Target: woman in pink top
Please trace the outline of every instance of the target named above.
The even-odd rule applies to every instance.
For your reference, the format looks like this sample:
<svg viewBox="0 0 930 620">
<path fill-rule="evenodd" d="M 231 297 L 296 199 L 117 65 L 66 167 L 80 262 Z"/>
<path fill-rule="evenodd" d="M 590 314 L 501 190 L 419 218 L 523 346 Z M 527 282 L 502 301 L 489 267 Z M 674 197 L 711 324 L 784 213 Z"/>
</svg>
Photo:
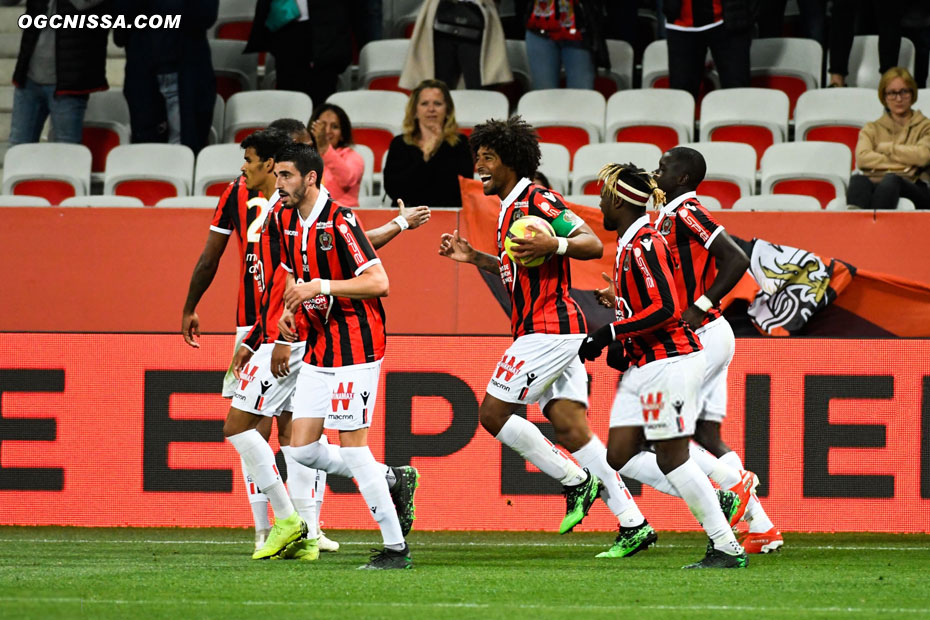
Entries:
<svg viewBox="0 0 930 620">
<path fill-rule="evenodd" d="M 324 162 L 324 170 L 322 180 L 333 201 L 342 206 L 353 207 L 359 206 L 359 191 L 364 169 L 364 162 L 362 156 L 352 149 L 352 131 L 350 121 L 345 111 L 337 105 L 325 103 L 315 109 L 308 123 L 318 150 Z"/>
</svg>

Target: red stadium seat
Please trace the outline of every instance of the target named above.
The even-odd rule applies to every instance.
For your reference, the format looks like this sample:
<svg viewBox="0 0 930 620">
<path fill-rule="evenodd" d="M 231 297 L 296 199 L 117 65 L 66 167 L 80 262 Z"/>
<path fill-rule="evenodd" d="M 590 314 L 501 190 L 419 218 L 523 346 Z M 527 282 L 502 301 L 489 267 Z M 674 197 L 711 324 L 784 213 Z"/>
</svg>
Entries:
<svg viewBox="0 0 930 620">
<path fill-rule="evenodd" d="M 738 184 L 732 181 L 718 180 L 710 180 L 706 179 L 698 186 L 698 193 L 705 194 L 714 197 L 719 201 L 722 209 L 730 209 L 737 199 L 741 197 L 743 193 Z"/>
<path fill-rule="evenodd" d="M 53 204 L 59 204 L 62 200 L 75 196 L 83 196 L 89 193 L 91 181 L 91 166 L 92 156 L 90 150 L 83 145 L 60 143 L 29 143 L 16 145 L 9 148 L 4 156 L 2 193 L 23 196 L 27 195 L 43 197 Z"/>
<path fill-rule="evenodd" d="M 740 142 L 751 145 L 755 149 L 758 163 L 766 149 L 773 144 L 783 142 L 787 136 L 789 103 L 787 95 L 781 91 L 755 88 L 732 88 L 712 92 L 705 97 L 701 110 L 701 137 L 703 141 L 722 142 Z"/>
<path fill-rule="evenodd" d="M 112 150 L 107 160 L 104 182 L 104 195 L 135 196 L 151 207 L 163 198 L 189 195 L 193 180 L 194 164 L 194 155 L 190 148 L 182 145 L 164 144 L 132 144 L 118 147 Z M 151 162 L 158 162 L 158 166 L 153 166 Z"/>
</svg>

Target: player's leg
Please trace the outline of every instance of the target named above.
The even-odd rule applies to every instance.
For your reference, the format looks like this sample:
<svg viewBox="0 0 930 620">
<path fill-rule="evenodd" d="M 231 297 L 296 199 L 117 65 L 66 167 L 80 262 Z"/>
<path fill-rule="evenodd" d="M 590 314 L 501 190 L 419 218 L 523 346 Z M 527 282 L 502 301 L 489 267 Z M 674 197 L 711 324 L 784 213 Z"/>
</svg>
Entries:
<svg viewBox="0 0 930 620">
<path fill-rule="evenodd" d="M 736 492 L 740 499 L 740 505 L 732 517 L 737 520 L 744 515 L 750 526 L 749 533 L 744 541 L 748 552 L 766 552 L 779 548 L 784 540 L 767 515 L 754 491 L 759 481 L 752 472 L 746 472 L 741 459 L 722 439 L 721 430 L 727 411 L 727 382 L 728 368 L 735 352 L 735 339 L 730 325 L 725 319 L 719 318 L 697 331 L 702 343 L 707 363 L 704 381 L 701 387 L 700 398 L 701 405 L 695 431 L 694 440 L 709 451 L 716 459 L 700 454 L 697 448 L 692 449 L 692 457 L 696 457 L 701 468 L 722 488 Z"/>
<path fill-rule="evenodd" d="M 543 412 L 553 425 L 558 443 L 568 449 L 578 463 L 600 481 L 599 495 L 618 519 L 620 527 L 646 529 L 651 530 L 620 476 L 607 463 L 605 446 L 590 430 L 587 419 L 587 372 L 576 352 L 577 343 L 569 340 L 570 361 L 563 371 L 541 396 L 539 402 Z M 567 510 L 560 532 L 570 531 L 577 523 L 574 518 L 582 519 L 590 505 L 585 506 L 582 495 L 580 510 Z M 574 494 L 579 487 L 566 489 L 567 498 Z"/>
<path fill-rule="evenodd" d="M 263 547 L 253 554 L 253 559 L 266 559 L 279 553 L 290 543 L 307 535 L 307 525 L 300 517 L 289 497 L 275 463 L 274 453 L 268 443 L 256 429 L 261 417 L 231 406 L 224 428 L 224 434 L 242 458 L 251 477 L 267 496 L 275 516 L 275 522 Z"/>
<path fill-rule="evenodd" d="M 700 386 L 704 376 L 705 364 L 703 351 L 689 355 L 653 362 L 641 367 L 635 388 L 640 397 L 644 422 L 644 433 L 647 440 L 655 442 L 657 463 L 670 482 L 678 491 L 711 540 L 705 559 L 688 567 L 697 568 L 713 567 L 734 568 L 746 566 L 746 556 L 736 539 L 720 506 L 718 498 L 709 480 L 691 456 L 689 446 L 696 422 Z"/>
<path fill-rule="evenodd" d="M 318 545 L 321 552 L 334 552 L 338 551 L 340 547 L 339 543 L 328 538 L 321 528 L 322 522 L 322 507 L 324 502 L 328 473 L 324 470 L 316 469 L 316 477 L 314 483 L 314 487 L 317 509 L 317 529 L 319 533 Z M 327 436 L 323 434 L 318 441 L 328 444 Z"/>
<path fill-rule="evenodd" d="M 292 423 L 292 413 L 288 409 L 277 416 L 278 437 L 284 456 L 287 469 L 287 487 L 293 503 L 297 511 L 307 524 L 308 532 L 306 538 L 293 542 L 278 556 L 283 559 L 295 559 L 309 561 L 318 559 L 320 551 L 318 547 L 319 533 L 315 483 L 318 470 L 307 467 L 293 459 L 288 450 Z M 289 401 L 286 408 L 292 407 Z"/>
<path fill-rule="evenodd" d="M 361 567 L 371 569 L 402 569 L 411 567 L 410 552 L 405 540 L 396 508 L 392 499 L 389 486 L 383 474 L 383 466 L 376 461 L 367 444 L 368 427 L 364 427 L 353 431 L 340 431 L 341 452 L 354 474 L 358 488 L 381 532 L 383 541 L 383 550 L 374 554 L 368 564 Z"/>
<path fill-rule="evenodd" d="M 704 559 L 687 567 L 692 568 L 718 567 L 723 568 L 736 568 L 746 566 L 746 556 L 736 539 L 730 526 L 719 505 L 717 496 L 710 482 L 689 455 L 688 445 L 691 437 L 680 437 L 656 442 L 656 452 L 659 465 L 687 503 L 692 513 L 704 529 L 711 541 Z"/>
<path fill-rule="evenodd" d="M 269 505 L 268 500 L 247 470 L 244 460 L 240 459 L 245 483 L 247 497 L 251 508 L 255 530 L 255 550 L 259 549 L 264 545 L 271 528 L 269 517 Z M 256 428 L 266 441 L 270 438 L 272 422 L 272 417 L 263 417 Z"/>
</svg>

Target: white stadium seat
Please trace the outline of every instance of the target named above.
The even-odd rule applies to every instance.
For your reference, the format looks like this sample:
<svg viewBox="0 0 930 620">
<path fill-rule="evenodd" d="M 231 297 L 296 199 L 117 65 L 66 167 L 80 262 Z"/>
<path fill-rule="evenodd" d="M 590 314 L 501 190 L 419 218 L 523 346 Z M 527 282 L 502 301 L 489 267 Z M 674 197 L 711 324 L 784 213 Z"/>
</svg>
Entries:
<svg viewBox="0 0 930 620">
<path fill-rule="evenodd" d="M 54 205 L 69 197 L 84 195 L 90 191 L 92 154 L 90 150 L 83 145 L 60 143 L 29 143 L 9 147 L 4 156 L 3 177 L 3 194 L 22 194 L 42 196 Z"/>
<path fill-rule="evenodd" d="M 278 118 L 294 118 L 303 122 L 310 118 L 313 108 L 313 104 L 309 96 L 301 92 L 273 90 L 259 90 L 233 94 L 226 103 L 224 123 L 224 142 L 239 142 L 254 131 L 265 127 Z"/>
<path fill-rule="evenodd" d="M 118 147 L 112 150 L 108 156 L 104 182 L 104 194 L 129 195 L 139 197 L 146 205 L 153 205 L 162 198 L 173 196 L 184 196 L 190 194 L 192 184 L 195 158 L 192 150 L 184 145 L 161 144 L 132 144 Z"/>
</svg>

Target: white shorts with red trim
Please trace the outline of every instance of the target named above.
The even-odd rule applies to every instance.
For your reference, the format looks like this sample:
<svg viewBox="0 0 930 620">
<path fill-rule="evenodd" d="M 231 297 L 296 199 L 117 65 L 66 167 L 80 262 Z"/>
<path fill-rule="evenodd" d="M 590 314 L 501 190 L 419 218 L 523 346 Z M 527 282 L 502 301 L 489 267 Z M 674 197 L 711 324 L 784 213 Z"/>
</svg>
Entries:
<svg viewBox="0 0 930 620">
<path fill-rule="evenodd" d="M 229 366 L 224 377 L 222 389 L 222 397 L 227 398 L 232 398 L 235 393 L 237 382 L 233 371 L 232 358 L 231 358 Z M 236 328 L 236 334 L 235 345 L 233 349 L 233 357 L 246 336 L 251 329 L 251 326 L 241 326 Z"/>
<path fill-rule="evenodd" d="M 298 374 L 304 351 L 304 343 L 292 343 L 289 363 L 290 373 L 283 378 L 276 378 L 271 372 L 271 360 L 274 346 L 273 342 L 261 345 L 240 374 L 240 378 L 236 383 L 231 405 L 236 408 L 256 415 L 276 416 L 285 411 L 291 411 L 292 399 L 296 386 Z"/>
<path fill-rule="evenodd" d="M 488 394 L 503 401 L 521 404 L 538 403 L 542 411 L 550 401 L 558 399 L 572 400 L 587 405 L 587 373 L 578 355 L 578 350 L 586 334 L 529 334 L 517 338 L 507 350 L 495 368 L 487 388 Z"/>
<path fill-rule="evenodd" d="M 610 413 L 610 427 L 641 426 L 648 441 L 657 441 L 692 436 L 695 428 L 700 385 L 704 375 L 705 363 L 703 350 L 686 355 L 656 360 L 639 367 L 632 367 L 624 373 Z"/>
<path fill-rule="evenodd" d="M 735 347 L 735 338 L 731 327 L 725 318 L 720 317 L 695 331 L 703 346 L 706 363 L 704 379 L 700 389 L 700 398 L 698 412 L 698 419 L 722 423 L 727 414 L 727 384 L 728 368 L 733 358 Z"/>
<path fill-rule="evenodd" d="M 339 367 L 318 367 L 302 362 L 297 382 L 293 405 L 293 418 L 323 418 L 325 428 L 343 431 L 351 431 L 370 427 L 377 397 L 381 365 L 381 360 L 369 363 Z"/>
</svg>

